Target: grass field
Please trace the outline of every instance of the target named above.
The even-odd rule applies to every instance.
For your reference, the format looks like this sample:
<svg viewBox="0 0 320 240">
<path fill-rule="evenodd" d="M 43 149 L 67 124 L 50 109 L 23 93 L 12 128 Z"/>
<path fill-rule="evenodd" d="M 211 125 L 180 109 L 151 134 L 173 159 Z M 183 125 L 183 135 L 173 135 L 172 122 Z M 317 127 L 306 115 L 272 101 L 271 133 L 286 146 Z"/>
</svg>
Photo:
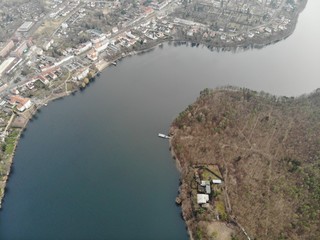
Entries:
<svg viewBox="0 0 320 240">
<path fill-rule="evenodd" d="M 7 138 L 5 140 L 5 146 L 6 144 L 5 150 L 5 154 L 10 155 L 13 153 L 15 145 L 19 136 L 19 130 L 15 129 L 7 136 Z"/>
</svg>

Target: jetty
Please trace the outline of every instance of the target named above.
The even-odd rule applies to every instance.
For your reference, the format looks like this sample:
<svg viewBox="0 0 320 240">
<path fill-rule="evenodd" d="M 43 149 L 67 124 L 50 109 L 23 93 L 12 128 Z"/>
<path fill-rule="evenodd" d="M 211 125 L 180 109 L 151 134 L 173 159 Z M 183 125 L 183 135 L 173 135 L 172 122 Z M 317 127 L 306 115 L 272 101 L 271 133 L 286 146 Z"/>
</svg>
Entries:
<svg viewBox="0 0 320 240">
<path fill-rule="evenodd" d="M 164 134 L 160 133 L 159 132 L 158 137 L 166 139 L 170 139 L 170 137 Z"/>
</svg>

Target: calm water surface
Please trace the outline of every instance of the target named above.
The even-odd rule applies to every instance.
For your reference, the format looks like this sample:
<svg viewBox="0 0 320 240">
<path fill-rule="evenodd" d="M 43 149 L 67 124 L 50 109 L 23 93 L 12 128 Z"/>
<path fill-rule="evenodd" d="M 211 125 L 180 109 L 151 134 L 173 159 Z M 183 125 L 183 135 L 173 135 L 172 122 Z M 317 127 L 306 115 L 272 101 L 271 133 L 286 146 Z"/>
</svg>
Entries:
<svg viewBox="0 0 320 240">
<path fill-rule="evenodd" d="M 0 240 L 75 239 L 187 239 L 184 223 L 180 217 L 180 209 L 175 206 L 174 201 L 177 192 L 179 175 L 168 151 L 168 142 L 157 137 L 157 132 L 166 132 L 175 116 L 189 104 L 193 102 L 203 88 L 230 85 L 242 86 L 281 95 L 298 95 L 312 91 L 320 86 L 320 1 L 310 0 L 306 9 L 302 14 L 296 31 L 289 39 L 261 50 L 253 50 L 235 54 L 210 52 L 206 48 L 176 47 L 165 45 L 163 49 L 157 49 L 150 53 L 125 59 L 118 66 L 105 70 L 97 80 L 85 91 L 59 101 L 52 102 L 38 114 L 38 119 L 30 123 L 24 137 L 19 144 L 14 161 L 13 173 L 10 179 L 3 209 L 0 214 Z"/>
</svg>

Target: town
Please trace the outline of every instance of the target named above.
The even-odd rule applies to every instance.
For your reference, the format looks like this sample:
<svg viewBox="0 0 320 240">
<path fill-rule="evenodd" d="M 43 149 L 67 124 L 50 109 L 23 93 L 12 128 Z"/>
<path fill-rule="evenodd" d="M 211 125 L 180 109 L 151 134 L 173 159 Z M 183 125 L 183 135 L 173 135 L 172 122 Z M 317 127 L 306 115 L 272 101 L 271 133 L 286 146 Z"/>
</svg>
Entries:
<svg viewBox="0 0 320 240">
<path fill-rule="evenodd" d="M 15 147 L 21 132 L 32 117 L 42 106 L 46 106 L 50 101 L 70 94 L 79 89 L 84 89 L 95 76 L 109 65 L 117 65 L 118 60 L 127 56 L 146 51 L 164 42 L 187 42 L 204 45 L 211 49 L 230 49 L 254 47 L 258 47 L 278 41 L 288 36 L 294 29 L 297 16 L 305 1 L 299 0 L 248 0 L 239 2 L 235 0 L 182 0 L 110 1 L 70 0 L 66 1 L 58 0 L 44 1 L 36 0 L 28 1 L 14 0 L 10 1 L 6 0 L 0 3 L 0 118 L 0 138 L 1 142 L 0 161 L 0 199 L 2 199 L 6 182 L 9 174 Z M 208 202 L 209 190 L 211 183 L 204 182 L 199 185 L 206 190 L 198 194 L 198 203 L 204 204 Z"/>
</svg>

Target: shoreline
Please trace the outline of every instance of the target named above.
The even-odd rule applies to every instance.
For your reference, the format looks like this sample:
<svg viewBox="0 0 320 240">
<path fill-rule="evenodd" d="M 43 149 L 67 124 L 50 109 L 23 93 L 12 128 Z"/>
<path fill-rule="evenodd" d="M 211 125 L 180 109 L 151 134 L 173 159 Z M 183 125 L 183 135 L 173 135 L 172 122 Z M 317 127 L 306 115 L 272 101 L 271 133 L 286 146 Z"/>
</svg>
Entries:
<svg viewBox="0 0 320 240">
<path fill-rule="evenodd" d="M 0 212 L 5 198 L 6 186 L 11 174 L 16 150 L 18 146 L 21 135 L 25 130 L 29 122 L 37 112 L 40 109 L 45 105 L 52 101 L 68 96 L 79 90 L 79 88 L 74 90 L 57 94 L 50 95 L 48 98 L 44 99 L 42 103 L 34 106 L 34 108 L 30 109 L 28 113 L 29 117 L 25 121 L 24 125 L 20 129 L 17 137 L 15 141 L 12 153 L 5 161 L 10 165 L 3 179 L 3 188 L 0 189 Z M 298 11 L 292 23 L 290 28 L 286 32 L 285 36 L 281 36 L 281 34 L 276 34 L 271 36 L 271 39 L 265 39 L 265 43 L 257 44 L 249 44 L 237 45 L 230 47 L 218 46 L 213 46 L 211 49 L 226 51 L 230 51 L 240 49 L 248 50 L 250 47 L 259 49 L 278 42 L 282 41 L 291 36 L 295 29 L 297 24 L 299 15 L 304 9 L 308 1 L 304 1 L 304 2 Z M 129 56 L 133 56 L 143 54 L 153 50 L 160 45 L 166 43 L 181 43 L 200 44 L 207 47 L 205 43 L 200 41 L 198 42 L 191 41 L 190 39 L 175 39 L 170 37 L 164 39 L 145 49 L 134 51 L 134 50 L 125 54 L 121 54 L 116 58 L 112 61 L 118 61 L 125 58 Z M 180 162 L 176 157 L 176 154 L 172 148 L 171 139 L 169 140 L 171 154 L 173 159 L 175 159 L 177 168 L 180 173 L 180 176 L 182 179 L 183 169 Z M 109 67 L 112 63 L 102 59 L 101 61 L 102 63 L 100 67 L 93 77 L 95 77 L 101 72 Z M 192 233 L 188 225 L 185 214 L 183 210 L 183 200 L 182 202 L 181 208 L 184 220 L 188 228 L 188 234 L 192 240 Z M 181 189 L 181 185 L 179 188 L 179 196 L 181 195 L 180 191 Z"/>
<path fill-rule="evenodd" d="M 180 174 L 180 184 L 178 190 L 179 194 L 177 196 L 180 202 L 179 205 L 177 202 L 176 204 L 180 206 L 181 210 L 182 217 L 187 227 L 187 232 L 190 240 L 194 240 L 193 235 L 193 233 L 190 226 L 190 222 L 187 219 L 186 213 L 184 210 L 185 204 L 186 204 L 181 193 L 182 191 L 182 184 L 183 184 L 181 176 L 182 176 L 183 172 L 181 164 L 172 146 L 172 137 L 169 140 L 169 148 L 172 159 L 175 160 L 176 167 Z M 172 136 L 174 136 L 174 134 L 172 134 L 174 130 L 171 126 L 169 132 L 171 137 Z"/>
<path fill-rule="evenodd" d="M 15 154 L 22 134 L 27 128 L 27 126 L 30 120 L 35 116 L 39 109 L 40 109 L 48 103 L 70 95 L 72 93 L 70 92 L 68 93 L 64 92 L 66 93 L 54 95 L 49 98 L 45 99 L 45 101 L 40 105 L 34 105 L 34 107 L 28 111 L 29 116 L 30 117 L 26 118 L 25 122 L 21 128 L 16 128 L 14 129 L 19 129 L 18 133 L 13 149 L 12 154 L 8 157 L 6 161 L 10 166 L 7 171 L 5 175 L 3 183 L 4 187 L 1 191 L 0 200 L 0 211 L 1 211 L 3 203 L 5 199 L 6 186 L 11 174 L 12 174 L 12 169 L 14 161 Z M 76 89 L 74 92 L 77 91 Z M 17 116 L 18 115 L 14 116 L 17 117 Z M 17 113 L 12 113 L 15 114 Z"/>
</svg>

